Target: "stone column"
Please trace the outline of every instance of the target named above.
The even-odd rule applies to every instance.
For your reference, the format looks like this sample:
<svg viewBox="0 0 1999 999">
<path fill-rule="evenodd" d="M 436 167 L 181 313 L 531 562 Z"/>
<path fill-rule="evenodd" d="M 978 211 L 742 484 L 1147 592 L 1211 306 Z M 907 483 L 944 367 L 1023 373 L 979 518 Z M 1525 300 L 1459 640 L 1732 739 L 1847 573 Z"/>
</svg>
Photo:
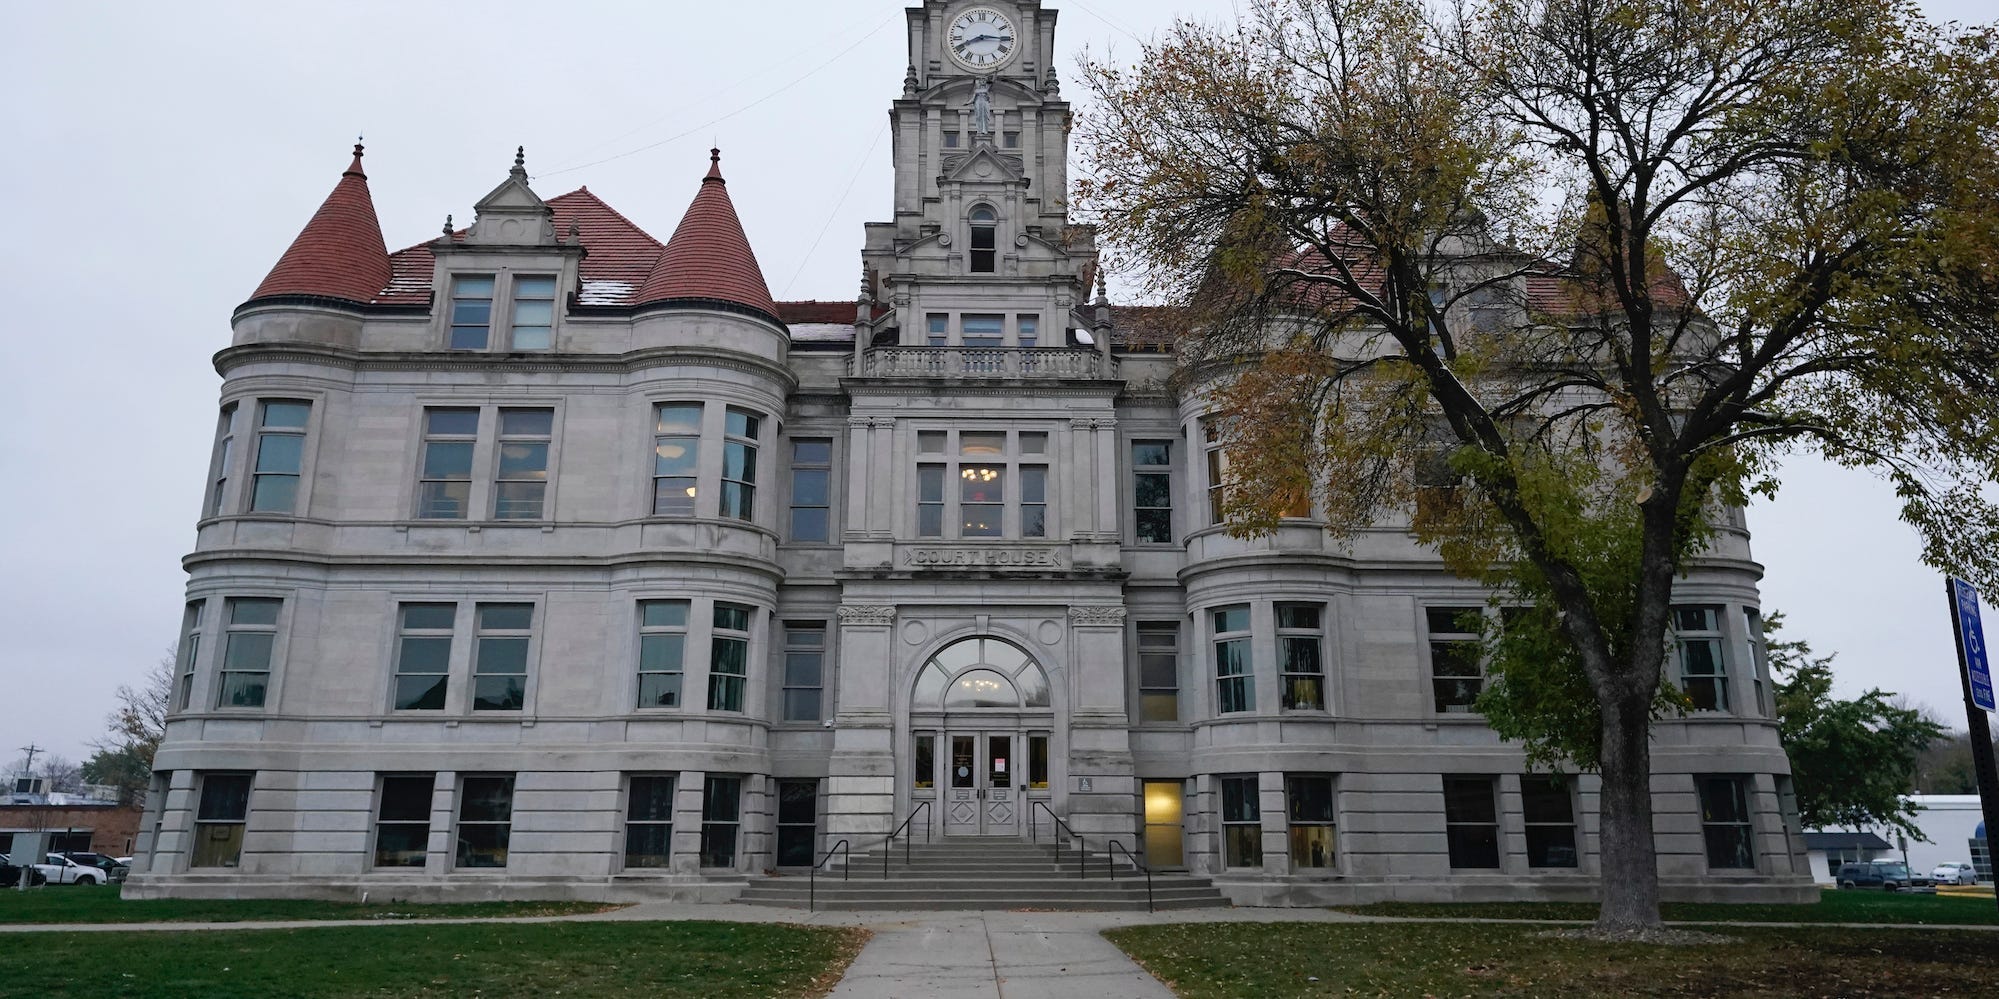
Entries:
<svg viewBox="0 0 1999 999">
<path fill-rule="evenodd" d="M 825 814 L 826 835 L 829 842 L 847 838 L 855 853 L 875 847 L 895 821 L 896 793 L 893 703 L 896 674 L 891 634 L 896 614 L 893 606 L 847 605 L 839 607 L 838 660 L 840 673 L 835 714 L 834 745 L 829 759 Z"/>
<path fill-rule="evenodd" d="M 1258 780 L 1259 812 L 1264 873 L 1273 876 L 1287 876 L 1291 873 L 1288 840 L 1288 813 L 1283 772 L 1259 772 Z"/>
<path fill-rule="evenodd" d="M 871 423 L 869 417 L 848 417 L 849 439 L 844 465 L 846 472 L 846 501 L 843 513 L 844 526 L 840 533 L 841 537 L 856 536 L 865 537 L 869 529 L 870 496 L 869 492 L 872 476 L 859 473 L 871 467 L 873 455 L 869 430 Z"/>
<path fill-rule="evenodd" d="M 672 825 L 670 870 L 676 874 L 695 875 L 700 871 L 700 842 L 703 812 L 703 793 L 707 774 L 703 771 L 680 771 L 676 778 Z"/>
<path fill-rule="evenodd" d="M 452 868 L 455 858 L 454 840 L 457 772 L 453 771 L 438 771 L 434 777 L 424 872 L 427 878 L 436 879 L 444 877 Z"/>
</svg>

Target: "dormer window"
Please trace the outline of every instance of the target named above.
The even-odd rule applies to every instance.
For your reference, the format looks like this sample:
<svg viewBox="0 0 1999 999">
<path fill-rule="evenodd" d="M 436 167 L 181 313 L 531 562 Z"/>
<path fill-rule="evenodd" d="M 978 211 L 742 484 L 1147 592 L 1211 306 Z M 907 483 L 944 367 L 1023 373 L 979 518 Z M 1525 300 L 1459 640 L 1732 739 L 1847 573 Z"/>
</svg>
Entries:
<svg viewBox="0 0 1999 999">
<path fill-rule="evenodd" d="M 448 350 L 481 351 L 496 348 L 511 351 L 543 351 L 552 349 L 556 299 L 556 278 L 552 275 L 514 275 L 508 283 L 496 275 L 459 275 L 453 279 L 450 306 Z M 510 321 L 498 331 L 493 320 L 497 303 Z M 507 298 L 499 299 L 499 291 L 507 286 Z"/>
<path fill-rule="evenodd" d="M 463 275 L 454 279 L 452 289 L 449 349 L 458 350 L 484 350 L 488 347 L 495 282 L 493 275 Z"/>
<path fill-rule="evenodd" d="M 555 292 L 555 278 L 551 276 L 519 276 L 514 283 L 511 349 L 517 351 L 546 350 L 551 349 Z"/>
<path fill-rule="evenodd" d="M 994 273 L 996 269 L 996 217 L 991 209 L 983 206 L 973 210 L 970 215 L 970 269 L 972 273 Z"/>
</svg>

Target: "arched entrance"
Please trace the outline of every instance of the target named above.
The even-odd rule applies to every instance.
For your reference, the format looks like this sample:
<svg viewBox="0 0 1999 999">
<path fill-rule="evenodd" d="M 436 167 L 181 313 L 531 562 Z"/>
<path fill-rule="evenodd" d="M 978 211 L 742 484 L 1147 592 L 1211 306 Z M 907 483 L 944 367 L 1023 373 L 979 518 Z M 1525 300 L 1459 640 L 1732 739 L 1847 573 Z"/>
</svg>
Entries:
<svg viewBox="0 0 1999 999">
<path fill-rule="evenodd" d="M 910 792 L 912 801 L 932 801 L 935 827 L 945 835 L 1019 835 L 1030 799 L 1048 795 L 1053 714 L 1049 678 L 1039 663 L 1016 644 L 983 635 L 955 641 L 936 652 L 919 671 L 911 695 L 912 762 Z"/>
</svg>

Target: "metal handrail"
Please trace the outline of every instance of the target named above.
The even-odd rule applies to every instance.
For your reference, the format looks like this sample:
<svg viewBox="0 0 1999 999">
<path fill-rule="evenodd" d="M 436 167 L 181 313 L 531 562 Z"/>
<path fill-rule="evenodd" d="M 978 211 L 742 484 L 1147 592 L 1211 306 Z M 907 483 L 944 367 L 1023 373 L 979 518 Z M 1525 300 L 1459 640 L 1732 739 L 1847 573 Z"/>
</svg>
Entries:
<svg viewBox="0 0 1999 999">
<path fill-rule="evenodd" d="M 1087 878 L 1088 855 L 1089 851 L 1087 841 L 1075 831 L 1042 800 L 1033 800 L 1032 805 L 1046 813 L 1056 827 L 1065 832 L 1076 840 L 1080 854 L 1079 879 Z M 1054 842 L 1058 869 L 1061 865 L 1062 841 L 1060 836 L 1052 835 Z M 1038 828 L 1033 821 L 1031 811 L 1030 816 L 1030 842 L 1038 842 Z"/>
<path fill-rule="evenodd" d="M 909 827 L 920 811 L 928 816 L 931 802 L 924 800 L 915 803 L 909 814 L 899 826 L 888 834 L 883 846 L 883 880 L 888 880 L 888 863 L 893 843 L 902 832 Z M 904 838 L 905 850 L 905 866 L 911 865 L 911 846 L 914 834 Z M 926 845 L 930 842 L 930 823 L 926 822 L 924 827 Z"/>
<path fill-rule="evenodd" d="M 848 840 L 843 838 L 828 848 L 825 854 L 808 872 L 808 911 L 813 911 L 816 907 L 816 873 L 818 869 L 828 863 L 836 850 L 841 853 L 845 861 L 842 868 L 842 880 L 847 881 L 851 862 Z"/>
<path fill-rule="evenodd" d="M 1148 900 L 1148 911 L 1156 911 L 1153 898 L 1152 872 L 1148 866 L 1138 861 L 1117 839 L 1108 840 L 1108 846 L 1105 852 L 1107 867 L 1111 881 L 1115 882 L 1115 865 L 1111 854 L 1112 850 L 1123 853 L 1130 863 L 1145 874 Z"/>
</svg>

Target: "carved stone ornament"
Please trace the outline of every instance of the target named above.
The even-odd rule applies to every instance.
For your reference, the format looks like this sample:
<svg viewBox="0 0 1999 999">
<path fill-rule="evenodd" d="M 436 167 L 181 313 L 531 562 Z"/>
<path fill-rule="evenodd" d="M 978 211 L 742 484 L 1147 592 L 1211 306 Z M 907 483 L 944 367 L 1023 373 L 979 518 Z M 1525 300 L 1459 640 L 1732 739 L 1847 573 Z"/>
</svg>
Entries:
<svg viewBox="0 0 1999 999">
<path fill-rule="evenodd" d="M 837 607 L 837 615 L 842 625 L 863 625 L 886 626 L 893 624 L 895 617 L 896 609 L 891 606 L 849 605 Z"/>
<path fill-rule="evenodd" d="M 1079 627 L 1123 627 L 1127 612 L 1123 606 L 1074 606 L 1069 609 L 1069 616 L 1073 625 Z"/>
</svg>

